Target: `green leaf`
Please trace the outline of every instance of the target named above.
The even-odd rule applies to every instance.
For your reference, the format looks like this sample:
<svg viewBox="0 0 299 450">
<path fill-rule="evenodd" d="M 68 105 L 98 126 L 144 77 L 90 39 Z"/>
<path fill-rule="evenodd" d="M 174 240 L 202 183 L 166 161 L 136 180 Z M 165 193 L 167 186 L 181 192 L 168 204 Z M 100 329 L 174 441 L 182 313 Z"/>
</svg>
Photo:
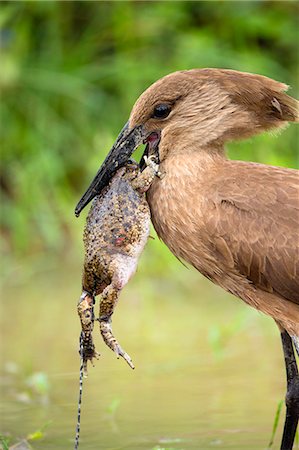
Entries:
<svg viewBox="0 0 299 450">
<path fill-rule="evenodd" d="M 9 450 L 9 440 L 10 440 L 9 438 L 4 436 L 1 433 L 0 438 L 0 442 L 3 448 L 3 450 Z"/>
<path fill-rule="evenodd" d="M 274 442 L 274 440 L 278 425 L 281 412 L 282 407 L 284 402 L 282 399 L 278 404 L 273 425 L 272 433 L 269 444 L 268 443 L 268 448 L 269 450 L 272 446 Z"/>
</svg>

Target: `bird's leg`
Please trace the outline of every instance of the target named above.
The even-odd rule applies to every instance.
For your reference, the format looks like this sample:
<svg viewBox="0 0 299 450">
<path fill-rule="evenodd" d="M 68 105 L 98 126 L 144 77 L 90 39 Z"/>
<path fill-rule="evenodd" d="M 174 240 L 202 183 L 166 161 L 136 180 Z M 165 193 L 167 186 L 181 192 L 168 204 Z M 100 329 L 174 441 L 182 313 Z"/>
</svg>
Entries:
<svg viewBox="0 0 299 450">
<path fill-rule="evenodd" d="M 295 347 L 298 357 L 299 357 L 299 336 L 293 335 L 291 337 L 293 341 L 293 343 Z"/>
<path fill-rule="evenodd" d="M 146 166 L 144 170 L 133 180 L 132 180 L 131 184 L 133 188 L 141 192 L 146 192 L 149 188 L 151 184 L 155 177 L 155 176 L 159 177 L 162 175 L 159 171 L 159 166 L 156 162 L 155 163 L 156 159 L 155 155 L 149 156 L 151 157 L 144 156 L 144 158 Z"/>
<path fill-rule="evenodd" d="M 127 282 L 129 278 L 129 274 L 131 273 L 130 265 L 123 267 L 123 264 L 119 263 L 120 267 L 116 270 L 112 278 L 111 284 L 105 288 L 101 295 L 99 315 L 100 331 L 103 339 L 107 346 L 113 350 L 117 355 L 117 357 L 121 356 L 133 370 L 135 368 L 130 357 L 121 347 L 113 334 L 111 326 L 111 317 L 114 311 L 114 309 L 118 301 L 119 295 L 121 290 Z M 116 262 L 115 266 L 117 266 Z"/>
<path fill-rule="evenodd" d="M 83 291 L 78 304 L 77 309 L 80 319 L 82 331 L 81 332 L 80 342 L 81 342 L 80 348 L 81 356 L 83 363 L 84 376 L 87 377 L 87 367 L 88 359 L 93 365 L 93 358 L 98 359 L 99 355 L 96 351 L 95 348 L 92 337 L 92 333 L 94 324 L 94 297 L 87 292 Z"/>
<path fill-rule="evenodd" d="M 288 333 L 285 330 L 281 332 L 281 337 L 284 355 L 287 379 L 286 409 L 286 415 L 282 440 L 280 450 L 292 450 L 299 418 L 299 376 L 293 347 L 292 340 Z"/>
</svg>

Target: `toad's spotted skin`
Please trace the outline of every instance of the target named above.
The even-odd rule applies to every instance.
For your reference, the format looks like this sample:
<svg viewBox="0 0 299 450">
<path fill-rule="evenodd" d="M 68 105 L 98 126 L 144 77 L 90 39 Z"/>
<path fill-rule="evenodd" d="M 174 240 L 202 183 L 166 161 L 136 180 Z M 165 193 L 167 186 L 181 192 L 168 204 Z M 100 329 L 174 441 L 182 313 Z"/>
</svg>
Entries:
<svg viewBox="0 0 299 450">
<path fill-rule="evenodd" d="M 85 257 L 82 284 L 83 291 L 78 306 L 78 312 L 81 321 L 83 346 L 83 361 L 85 376 L 87 372 L 87 362 L 99 356 L 95 349 L 92 337 L 94 318 L 93 306 L 95 296 L 101 294 L 99 314 L 100 331 L 104 341 L 118 356 L 122 356 L 132 368 L 135 368 L 128 354 L 122 349 L 113 335 L 111 327 L 111 318 L 121 290 L 127 283 L 136 270 L 138 259 L 146 243 L 149 234 L 150 220 L 150 211 L 144 195 L 154 178 L 158 174 L 158 167 L 150 157 L 146 160 L 147 166 L 140 174 L 139 166 L 134 162 L 130 162 L 124 167 L 118 170 L 108 186 L 94 200 L 88 215 L 84 235 Z"/>
</svg>

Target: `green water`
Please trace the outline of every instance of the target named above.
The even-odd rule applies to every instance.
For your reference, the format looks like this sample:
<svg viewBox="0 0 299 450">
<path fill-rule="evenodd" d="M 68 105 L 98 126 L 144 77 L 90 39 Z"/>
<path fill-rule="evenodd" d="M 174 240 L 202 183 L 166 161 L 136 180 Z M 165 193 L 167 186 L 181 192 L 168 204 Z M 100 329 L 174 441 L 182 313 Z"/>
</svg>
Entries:
<svg viewBox="0 0 299 450">
<path fill-rule="evenodd" d="M 136 367 L 133 372 L 123 360 L 118 360 L 96 335 L 96 345 L 101 357 L 84 382 L 80 449 L 134 449 L 138 450 L 167 449 L 265 449 L 269 441 L 278 402 L 284 397 L 285 378 L 279 334 L 271 320 L 250 309 L 197 274 L 176 262 L 162 275 L 154 271 L 147 276 L 150 257 L 144 256 L 137 273 L 123 292 L 113 320 L 113 329 L 123 348 L 130 354 Z M 76 304 L 80 294 L 80 257 L 72 255 L 64 260 L 37 264 L 21 263 L 7 274 L 2 297 L 1 320 L 2 339 L 1 412 L 1 432 L 12 436 L 14 442 L 43 427 L 42 439 L 30 442 L 34 449 L 72 449 L 75 431 L 78 388 L 79 357 L 77 352 L 79 331 Z M 273 448 L 278 449 L 282 425 L 281 417 Z"/>
</svg>

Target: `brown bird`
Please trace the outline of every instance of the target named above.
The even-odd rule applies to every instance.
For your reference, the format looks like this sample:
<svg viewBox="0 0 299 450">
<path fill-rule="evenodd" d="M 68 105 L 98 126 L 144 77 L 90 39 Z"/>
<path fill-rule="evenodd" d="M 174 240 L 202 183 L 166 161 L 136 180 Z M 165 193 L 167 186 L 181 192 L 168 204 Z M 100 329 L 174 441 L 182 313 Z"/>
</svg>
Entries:
<svg viewBox="0 0 299 450">
<path fill-rule="evenodd" d="M 264 131 L 286 126 L 288 122 L 299 122 L 298 101 L 285 94 L 287 85 L 262 76 L 230 70 L 208 69 L 195 69 L 171 74 L 157 81 L 142 94 L 133 107 L 130 117 L 91 185 L 78 204 L 76 210 L 76 216 L 92 198 L 102 190 L 118 167 L 124 164 L 135 149 L 143 142 L 147 143 L 146 154 L 158 154 L 162 177 L 155 179 L 147 195 L 154 226 L 159 236 L 177 257 L 189 263 L 211 280 L 255 308 L 273 317 L 280 329 L 287 375 L 286 416 L 281 449 L 292 449 L 299 416 L 299 378 L 294 349 L 299 353 L 299 188 L 298 171 L 254 163 L 228 160 L 225 151 L 225 142 L 245 138 Z"/>
</svg>

